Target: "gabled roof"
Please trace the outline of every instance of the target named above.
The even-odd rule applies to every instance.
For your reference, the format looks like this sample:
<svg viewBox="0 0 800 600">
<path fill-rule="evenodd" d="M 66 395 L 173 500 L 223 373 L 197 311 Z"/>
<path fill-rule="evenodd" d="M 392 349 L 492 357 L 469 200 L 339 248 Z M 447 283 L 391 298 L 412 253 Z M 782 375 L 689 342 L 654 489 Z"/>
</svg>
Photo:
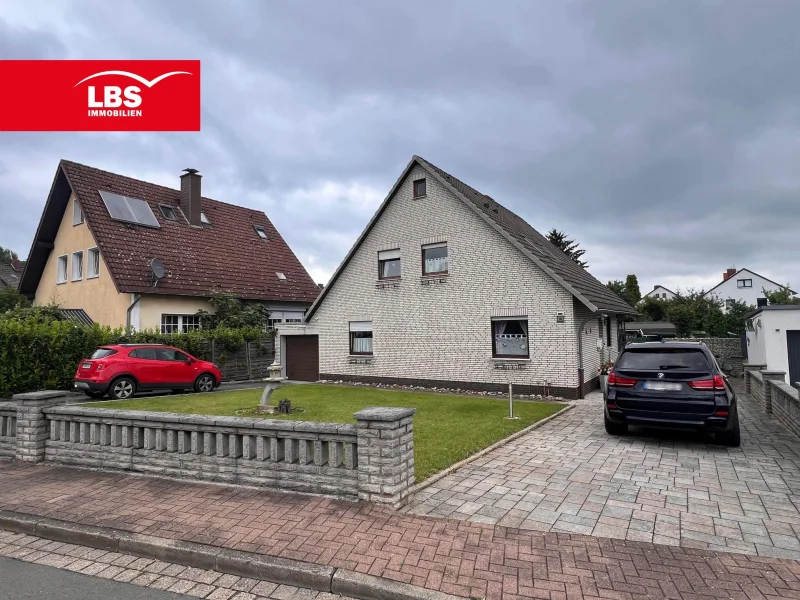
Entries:
<svg viewBox="0 0 800 600">
<path fill-rule="evenodd" d="M 737 271 L 727 279 L 725 279 L 707 291 L 704 295 L 708 294 L 716 288 L 733 279 L 742 272 L 746 272 L 761 278 L 777 286 L 782 287 L 786 287 L 781 284 L 771 280 L 765 277 L 746 268 L 742 268 Z M 798 293 L 793 290 L 789 289 L 789 292 L 793 294 Z"/>
<path fill-rule="evenodd" d="M 657 289 L 660 288 L 672 294 L 676 294 L 664 286 L 659 284 L 658 284 L 654 286 L 653 290 L 652 290 L 644 295 L 648 295 Z"/>
<path fill-rule="evenodd" d="M 202 197 L 202 210 L 211 224 L 200 228 L 190 226 L 177 209 L 178 221 L 164 220 L 158 204 L 180 207 L 180 191 L 68 161 L 61 160 L 32 247 L 20 290 L 27 295 L 34 294 L 50 252 L 71 192 L 75 193 L 89 227 L 118 292 L 204 296 L 214 289 L 230 291 L 242 299 L 311 302 L 319 295 L 319 288 L 263 212 Z M 124 223 L 111 218 L 100 194 L 101 190 L 147 201 L 161 228 L 151 228 Z M 156 257 L 164 263 L 167 275 L 153 288 L 149 261 Z M 254 229 L 255 224 L 264 227 L 269 239 L 262 240 Z M 286 279 L 279 279 L 275 272 L 284 272 Z"/>
<path fill-rule="evenodd" d="M 20 283 L 22 278 L 22 273 L 24 269 L 25 263 L 24 261 L 19 261 L 19 268 L 15 268 L 13 264 L 0 264 L 0 289 L 11 288 L 18 289 Z"/>
<path fill-rule="evenodd" d="M 628 304 L 574 261 L 521 218 L 495 201 L 415 154 L 394 185 L 325 288 L 309 310 L 306 319 L 312 316 L 377 221 L 383 213 L 400 185 L 414 166 L 419 165 L 492 227 L 591 310 L 615 313 L 631 313 L 635 312 Z"/>
</svg>

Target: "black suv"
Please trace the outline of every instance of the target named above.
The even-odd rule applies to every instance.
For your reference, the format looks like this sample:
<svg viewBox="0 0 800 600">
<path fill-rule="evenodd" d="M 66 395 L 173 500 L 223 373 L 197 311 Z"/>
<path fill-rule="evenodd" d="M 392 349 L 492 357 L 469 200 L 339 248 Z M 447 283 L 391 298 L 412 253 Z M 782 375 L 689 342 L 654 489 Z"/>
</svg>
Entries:
<svg viewBox="0 0 800 600">
<path fill-rule="evenodd" d="M 608 383 L 604 398 L 604 418 L 606 431 L 613 436 L 626 433 L 629 424 L 674 429 L 699 429 L 713 432 L 717 442 L 730 446 L 740 446 L 740 432 L 736 396 L 729 382 L 706 345 L 699 342 L 649 342 L 629 344 L 624 348 L 608 377 Z"/>
</svg>

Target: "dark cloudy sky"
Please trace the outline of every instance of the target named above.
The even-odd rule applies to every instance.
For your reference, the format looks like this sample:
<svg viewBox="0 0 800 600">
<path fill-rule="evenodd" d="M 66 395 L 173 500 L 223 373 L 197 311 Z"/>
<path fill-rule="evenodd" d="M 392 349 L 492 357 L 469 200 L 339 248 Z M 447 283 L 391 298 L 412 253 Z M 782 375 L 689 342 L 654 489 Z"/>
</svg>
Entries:
<svg viewBox="0 0 800 600">
<path fill-rule="evenodd" d="M 0 133 L 0 244 L 26 255 L 60 157 L 176 187 L 181 168 L 200 168 L 207 196 L 265 210 L 317 281 L 326 281 L 413 154 L 418 154 L 517 211 L 542 233 L 554 226 L 567 231 L 586 247 L 591 272 L 604 282 L 636 272 L 644 292 L 658 282 L 670 288 L 711 287 L 727 266 L 746 267 L 778 281 L 800 285 L 800 35 L 800 2 L 795 0 L 619 1 L 339 1 L 335 2 L 134 0 L 119 2 L 3 0 L 0 4 L 0 58 L 141 59 L 200 59 L 202 63 L 202 130 L 199 134 Z"/>
</svg>

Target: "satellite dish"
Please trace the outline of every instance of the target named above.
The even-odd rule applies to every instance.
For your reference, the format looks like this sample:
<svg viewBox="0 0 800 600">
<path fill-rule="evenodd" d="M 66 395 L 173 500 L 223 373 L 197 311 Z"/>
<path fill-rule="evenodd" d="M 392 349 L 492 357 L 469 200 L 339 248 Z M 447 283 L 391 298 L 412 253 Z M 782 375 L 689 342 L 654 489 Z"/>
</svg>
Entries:
<svg viewBox="0 0 800 600">
<path fill-rule="evenodd" d="M 157 286 L 158 281 L 165 276 L 165 268 L 163 262 L 159 259 L 153 257 L 149 264 L 154 280 L 153 287 Z"/>
</svg>

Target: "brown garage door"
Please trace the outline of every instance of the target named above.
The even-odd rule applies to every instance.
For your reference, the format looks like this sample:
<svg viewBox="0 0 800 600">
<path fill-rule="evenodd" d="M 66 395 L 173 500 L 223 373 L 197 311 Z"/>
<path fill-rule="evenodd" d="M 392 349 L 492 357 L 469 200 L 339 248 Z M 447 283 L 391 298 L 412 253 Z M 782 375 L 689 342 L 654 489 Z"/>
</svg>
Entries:
<svg viewBox="0 0 800 600">
<path fill-rule="evenodd" d="M 319 378 L 319 361 L 318 336 L 314 335 L 312 336 L 288 336 L 284 337 L 286 349 L 286 361 L 287 367 L 286 371 L 288 379 L 304 381 L 317 381 Z"/>
</svg>

